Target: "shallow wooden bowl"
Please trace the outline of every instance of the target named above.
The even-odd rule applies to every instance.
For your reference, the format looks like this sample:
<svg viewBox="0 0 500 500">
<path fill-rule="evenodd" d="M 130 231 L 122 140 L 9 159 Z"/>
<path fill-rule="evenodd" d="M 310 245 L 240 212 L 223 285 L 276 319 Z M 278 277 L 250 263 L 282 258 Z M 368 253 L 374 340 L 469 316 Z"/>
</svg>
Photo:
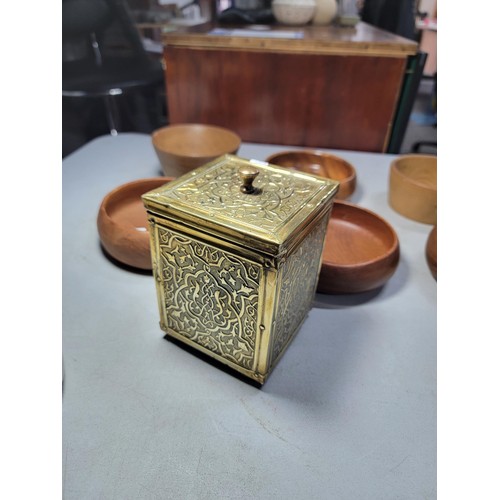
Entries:
<svg viewBox="0 0 500 500">
<path fill-rule="evenodd" d="M 426 244 L 426 248 L 425 250 L 427 263 L 432 274 L 437 281 L 437 226 L 434 226 L 429 235 Z"/>
<path fill-rule="evenodd" d="M 347 199 L 354 192 L 356 185 L 356 172 L 354 167 L 344 159 L 328 153 L 319 151 L 284 151 L 269 156 L 266 161 L 271 164 L 294 169 L 324 177 L 339 181 L 339 189 L 335 198 L 340 200 Z"/>
<path fill-rule="evenodd" d="M 138 180 L 119 186 L 105 196 L 100 206 L 97 219 L 98 232 L 102 245 L 108 254 L 119 262 L 139 269 L 152 270 L 147 214 L 141 198 L 142 194 L 165 184 L 174 179 L 166 177 L 156 177 Z"/>
<path fill-rule="evenodd" d="M 389 188 L 389 203 L 393 209 L 402 215 L 410 219 L 427 224 L 436 224 L 437 220 L 437 156 L 425 155 L 403 155 L 391 162 Z"/>
<path fill-rule="evenodd" d="M 393 228 L 382 218 L 373 212 L 355 205 L 342 201 L 335 201 L 327 230 L 325 245 L 322 257 L 322 263 L 317 291 L 321 293 L 332 294 L 343 294 L 364 292 L 376 289 L 385 284 L 394 273 L 399 261 L 399 243 L 397 235 Z"/>
<path fill-rule="evenodd" d="M 235 133 L 230 130 L 217 126 L 201 124 L 178 124 L 160 128 L 152 133 L 152 143 L 166 176 L 178 177 L 224 154 L 236 154 L 241 144 L 241 138 Z"/>
</svg>

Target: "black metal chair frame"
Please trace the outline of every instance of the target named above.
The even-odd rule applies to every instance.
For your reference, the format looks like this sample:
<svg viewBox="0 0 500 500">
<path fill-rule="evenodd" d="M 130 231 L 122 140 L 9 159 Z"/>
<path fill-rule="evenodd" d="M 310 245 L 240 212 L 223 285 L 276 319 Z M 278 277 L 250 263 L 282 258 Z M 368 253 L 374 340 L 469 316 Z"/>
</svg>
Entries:
<svg viewBox="0 0 500 500">
<path fill-rule="evenodd" d="M 108 128 L 111 135 L 117 135 L 120 128 L 120 114 L 116 97 L 131 92 L 136 92 L 148 87 L 163 86 L 164 78 L 164 72 L 160 62 L 150 59 L 144 48 L 138 31 L 134 25 L 127 6 L 120 0 L 105 0 L 115 21 L 118 20 L 132 48 L 131 56 L 110 59 L 105 56 L 101 48 L 99 27 L 90 30 L 87 35 L 91 50 L 91 56 L 84 61 L 77 61 L 63 62 L 63 81 L 62 96 L 68 98 L 103 98 Z M 62 4 L 71 7 L 71 1 Z M 96 80 L 91 80 L 94 73 Z"/>
</svg>

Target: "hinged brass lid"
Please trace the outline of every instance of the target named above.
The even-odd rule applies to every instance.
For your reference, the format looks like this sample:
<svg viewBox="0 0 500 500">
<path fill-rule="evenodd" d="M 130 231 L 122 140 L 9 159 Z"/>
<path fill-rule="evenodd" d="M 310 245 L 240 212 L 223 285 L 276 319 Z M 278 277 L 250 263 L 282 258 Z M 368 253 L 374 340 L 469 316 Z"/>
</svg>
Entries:
<svg viewBox="0 0 500 500">
<path fill-rule="evenodd" d="M 207 233 L 215 234 L 240 244 L 249 245 L 268 253 L 275 255 L 284 251 L 286 247 L 302 233 L 307 233 L 307 227 L 329 204 L 338 189 L 338 182 L 255 160 L 248 160 L 232 155 L 225 155 L 159 188 L 144 194 L 142 198 L 147 209 L 154 214 L 187 224 Z"/>
</svg>

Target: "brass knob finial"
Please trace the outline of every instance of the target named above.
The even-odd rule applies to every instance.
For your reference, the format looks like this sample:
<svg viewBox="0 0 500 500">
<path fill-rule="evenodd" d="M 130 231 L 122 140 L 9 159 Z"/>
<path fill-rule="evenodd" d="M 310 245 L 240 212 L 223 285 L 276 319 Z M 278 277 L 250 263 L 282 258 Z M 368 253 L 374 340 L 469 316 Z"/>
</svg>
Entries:
<svg viewBox="0 0 500 500">
<path fill-rule="evenodd" d="M 249 166 L 244 166 L 239 169 L 240 180 L 244 183 L 240 187 L 240 191 L 245 194 L 252 194 L 257 192 L 258 190 L 254 185 L 253 187 L 253 182 L 256 177 L 260 171 L 253 167 Z"/>
</svg>

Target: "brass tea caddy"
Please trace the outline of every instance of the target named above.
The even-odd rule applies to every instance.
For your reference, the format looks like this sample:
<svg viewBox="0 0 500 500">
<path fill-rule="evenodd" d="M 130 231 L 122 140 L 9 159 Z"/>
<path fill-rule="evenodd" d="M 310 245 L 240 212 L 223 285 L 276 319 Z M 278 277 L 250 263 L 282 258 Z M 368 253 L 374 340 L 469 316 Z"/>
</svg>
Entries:
<svg viewBox="0 0 500 500">
<path fill-rule="evenodd" d="M 142 199 L 148 213 L 152 259 L 160 316 L 160 325 L 167 335 L 214 358 L 262 385 L 295 335 L 309 312 L 316 290 L 327 226 L 338 182 L 254 160 L 248 160 L 232 155 L 225 155 L 143 195 Z"/>
</svg>

